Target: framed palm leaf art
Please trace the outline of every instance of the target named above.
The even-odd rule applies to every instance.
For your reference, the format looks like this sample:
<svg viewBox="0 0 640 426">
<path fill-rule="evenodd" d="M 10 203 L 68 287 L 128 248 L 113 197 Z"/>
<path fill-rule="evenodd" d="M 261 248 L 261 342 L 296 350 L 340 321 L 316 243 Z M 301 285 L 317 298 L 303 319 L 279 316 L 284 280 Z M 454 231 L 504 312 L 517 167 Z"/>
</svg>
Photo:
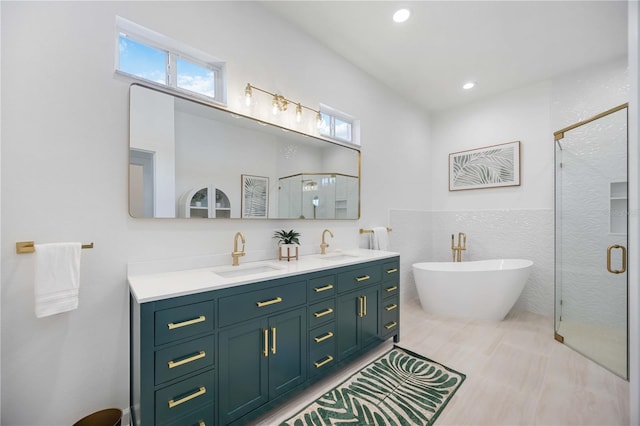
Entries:
<svg viewBox="0 0 640 426">
<path fill-rule="evenodd" d="M 476 149 L 458 152 L 449 154 L 449 190 L 451 191 L 500 187 L 520 185 L 520 140 Z"/>
<path fill-rule="evenodd" d="M 242 218 L 268 218 L 268 202 L 269 178 L 265 177 L 246 175 L 242 174 L 242 189 L 241 206 Z"/>
</svg>

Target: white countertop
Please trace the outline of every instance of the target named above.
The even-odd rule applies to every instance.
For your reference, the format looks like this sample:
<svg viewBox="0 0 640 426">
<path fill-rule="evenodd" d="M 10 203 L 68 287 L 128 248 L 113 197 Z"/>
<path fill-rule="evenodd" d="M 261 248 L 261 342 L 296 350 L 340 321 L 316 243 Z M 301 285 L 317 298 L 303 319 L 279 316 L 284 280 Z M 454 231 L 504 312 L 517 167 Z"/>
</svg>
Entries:
<svg viewBox="0 0 640 426">
<path fill-rule="evenodd" d="M 164 299 L 231 287 L 272 279 L 302 274 L 371 261 L 398 256 L 399 254 L 394 252 L 360 249 L 331 252 L 324 256 L 319 254 L 300 256 L 299 260 L 285 261 L 272 260 L 242 263 L 236 267 L 229 265 L 151 274 L 129 275 L 128 280 L 131 293 L 138 303 L 145 303 Z M 244 270 L 249 273 L 243 275 Z"/>
</svg>

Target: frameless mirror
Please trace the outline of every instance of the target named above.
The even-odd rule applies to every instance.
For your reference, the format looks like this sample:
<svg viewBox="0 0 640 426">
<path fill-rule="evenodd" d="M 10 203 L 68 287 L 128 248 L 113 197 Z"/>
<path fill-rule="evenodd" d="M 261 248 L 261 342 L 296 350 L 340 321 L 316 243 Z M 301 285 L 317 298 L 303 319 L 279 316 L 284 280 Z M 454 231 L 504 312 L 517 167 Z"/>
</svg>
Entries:
<svg viewBox="0 0 640 426">
<path fill-rule="evenodd" d="M 317 219 L 358 219 L 360 209 L 359 196 L 360 150 L 270 124 L 185 97 L 133 84 L 130 89 L 130 138 L 129 207 L 131 216 L 143 218 L 224 218 Z"/>
</svg>

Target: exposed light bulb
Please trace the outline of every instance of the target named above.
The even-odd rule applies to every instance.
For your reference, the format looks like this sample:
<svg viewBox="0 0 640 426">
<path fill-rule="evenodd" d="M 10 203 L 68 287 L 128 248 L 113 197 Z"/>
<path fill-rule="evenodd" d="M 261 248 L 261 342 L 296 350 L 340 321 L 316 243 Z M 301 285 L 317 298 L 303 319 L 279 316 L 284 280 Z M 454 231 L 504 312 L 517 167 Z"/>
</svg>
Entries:
<svg viewBox="0 0 640 426">
<path fill-rule="evenodd" d="M 250 84 L 247 84 L 246 88 L 245 89 L 245 100 L 246 106 L 250 106 L 251 104 L 252 93 L 252 89 Z"/>
<path fill-rule="evenodd" d="M 302 112 L 302 107 L 300 103 L 298 103 L 296 107 L 296 120 L 298 123 L 301 122 Z"/>
<path fill-rule="evenodd" d="M 402 23 L 408 20 L 411 14 L 410 9 L 406 9 L 402 8 L 404 9 L 400 9 L 394 13 L 393 18 L 394 22 L 398 23 Z"/>
<path fill-rule="evenodd" d="M 470 82 L 472 81 L 465 83 L 462 87 L 463 89 L 468 90 L 473 88 L 474 86 L 475 88 L 475 82 Z"/>
</svg>

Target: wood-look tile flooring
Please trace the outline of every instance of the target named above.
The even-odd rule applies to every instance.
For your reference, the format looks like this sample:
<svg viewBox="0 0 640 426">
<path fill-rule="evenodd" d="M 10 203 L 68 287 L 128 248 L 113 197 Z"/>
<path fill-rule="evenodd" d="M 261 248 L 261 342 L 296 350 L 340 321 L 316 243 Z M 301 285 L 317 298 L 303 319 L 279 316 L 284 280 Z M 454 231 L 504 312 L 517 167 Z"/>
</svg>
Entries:
<svg viewBox="0 0 640 426">
<path fill-rule="evenodd" d="M 417 301 L 402 304 L 400 346 L 414 351 L 467 375 L 465 381 L 436 421 L 438 425 L 629 425 L 629 383 L 553 339 L 553 319 L 528 312 L 512 312 L 501 322 L 494 322 L 442 319 L 423 313 Z M 265 425 L 276 425 L 298 411 L 388 349 L 393 342 L 387 342 L 374 351 L 329 377 L 304 390 L 297 396 L 258 419 L 254 424 Z"/>
</svg>

